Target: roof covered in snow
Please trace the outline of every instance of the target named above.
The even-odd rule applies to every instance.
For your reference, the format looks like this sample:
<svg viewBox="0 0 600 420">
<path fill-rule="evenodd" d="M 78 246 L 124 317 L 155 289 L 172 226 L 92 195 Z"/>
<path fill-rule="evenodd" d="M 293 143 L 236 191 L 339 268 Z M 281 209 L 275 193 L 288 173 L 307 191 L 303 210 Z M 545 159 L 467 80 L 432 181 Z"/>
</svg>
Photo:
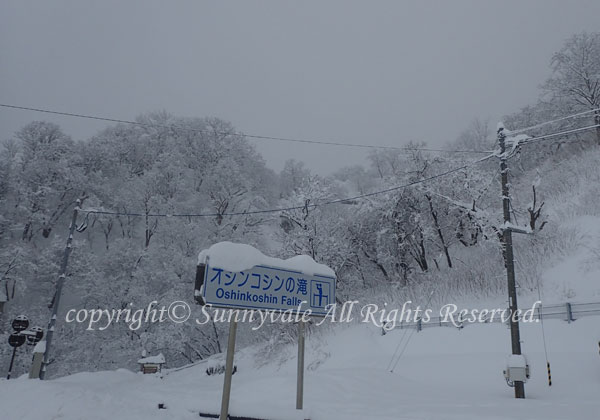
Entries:
<svg viewBox="0 0 600 420">
<path fill-rule="evenodd" d="M 164 355 L 161 353 L 156 356 L 152 356 L 144 358 L 138 360 L 137 364 L 163 364 L 165 363 L 165 359 Z"/>
</svg>

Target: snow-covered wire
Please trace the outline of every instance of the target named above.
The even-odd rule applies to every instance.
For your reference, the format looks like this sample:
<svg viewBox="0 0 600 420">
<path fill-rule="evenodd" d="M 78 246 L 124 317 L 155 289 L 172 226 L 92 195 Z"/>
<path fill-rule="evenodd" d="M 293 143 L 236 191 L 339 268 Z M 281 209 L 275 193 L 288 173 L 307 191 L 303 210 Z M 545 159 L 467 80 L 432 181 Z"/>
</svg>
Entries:
<svg viewBox="0 0 600 420">
<path fill-rule="evenodd" d="M 99 210 L 93 209 L 81 209 L 80 211 L 86 213 L 91 213 L 103 215 L 128 216 L 135 217 L 163 217 L 167 218 L 176 217 L 187 217 L 185 218 L 197 217 L 239 216 L 272 213 L 299 210 L 313 209 L 319 207 L 335 204 L 344 203 L 349 203 L 353 201 L 370 197 L 395 191 L 406 188 L 446 176 L 487 160 L 498 155 L 492 153 L 485 157 L 435 175 L 385 189 L 355 196 L 331 200 L 319 203 L 315 203 L 311 204 L 307 203 L 303 205 L 278 208 L 236 212 L 214 213 L 180 214 L 156 213 L 137 213 Z"/>
<path fill-rule="evenodd" d="M 526 145 L 549 139 L 554 137 L 561 136 L 588 130 L 595 128 L 600 127 L 600 124 L 593 125 L 564 131 L 536 137 L 531 137 L 528 139 L 519 143 L 519 146 Z"/>
<path fill-rule="evenodd" d="M 236 132 L 202 129 L 198 129 L 169 124 L 144 123 L 144 122 L 119 119 L 82 114 L 57 111 L 39 108 L 26 107 L 7 104 L 0 104 L 0 107 L 45 113 L 63 116 L 118 123 L 133 125 L 152 128 L 162 128 L 171 129 L 177 131 L 199 133 L 215 133 L 221 135 L 241 136 L 253 139 L 314 144 L 342 147 L 360 148 L 390 150 L 435 152 L 446 153 L 462 153 L 485 154 L 490 153 L 490 151 L 460 150 L 454 150 L 401 146 L 384 146 L 350 143 L 344 143 L 336 141 L 305 139 L 249 134 L 241 132 Z"/>
<path fill-rule="evenodd" d="M 591 113 L 600 112 L 600 108 L 590 110 L 570 115 L 547 121 L 528 127 L 515 130 L 510 130 L 511 134 L 521 133 L 535 129 L 557 122 L 589 114 Z"/>
</svg>

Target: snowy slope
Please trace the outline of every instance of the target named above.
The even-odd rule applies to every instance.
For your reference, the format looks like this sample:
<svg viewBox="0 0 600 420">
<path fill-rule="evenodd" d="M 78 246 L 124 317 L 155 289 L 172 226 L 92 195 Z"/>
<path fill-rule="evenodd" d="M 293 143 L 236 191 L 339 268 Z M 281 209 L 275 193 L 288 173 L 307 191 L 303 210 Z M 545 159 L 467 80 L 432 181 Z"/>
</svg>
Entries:
<svg viewBox="0 0 600 420">
<path fill-rule="evenodd" d="M 544 273 L 543 280 L 545 294 L 561 300 L 584 300 L 600 302 L 600 217 L 588 215 L 576 218 L 563 224 L 579 234 L 581 238 L 579 246 L 575 248 Z"/>
<path fill-rule="evenodd" d="M 406 339 L 412 333 L 399 329 L 381 337 L 379 330 L 370 325 L 351 325 L 319 340 L 308 339 L 306 387 L 304 416 L 313 420 L 358 419 L 597 419 L 600 412 L 600 356 L 597 349 L 600 332 L 599 317 L 587 317 L 570 324 L 558 320 L 546 322 L 546 333 L 553 376 L 553 387 L 547 387 L 541 330 L 538 324 L 522 325 L 523 346 L 532 367 L 532 379 L 526 385 L 527 400 L 514 400 L 512 389 L 507 387 L 502 376 L 504 360 L 509 352 L 509 330 L 503 325 L 473 325 L 461 330 L 450 328 L 431 328 L 412 335 L 409 345 L 392 374 L 389 370 L 389 362 L 402 336 Z M 135 420 L 140 419 L 197 419 L 199 411 L 218 412 L 223 376 L 207 376 L 204 372 L 206 365 L 202 364 L 167 374 L 163 379 L 122 370 L 111 372 L 84 373 L 45 382 L 23 378 L 0 382 L 1 419 L 62 419 L 66 420 L 87 419 Z M 291 346 L 284 350 L 287 360 L 281 364 L 272 363 L 258 368 L 255 363 L 257 349 L 245 349 L 236 354 L 238 370 L 233 379 L 231 413 L 285 420 L 302 418 L 295 410 L 295 349 Z M 158 410 L 158 403 L 166 404 L 167 410 Z"/>
<path fill-rule="evenodd" d="M 395 330 L 382 337 L 380 329 L 368 324 L 341 325 L 307 338 L 305 409 L 302 414 L 295 411 L 295 349 L 293 345 L 282 349 L 277 357 L 265 355 L 260 347 L 242 349 L 235 354 L 238 370 L 233 379 L 231 413 L 277 420 L 309 418 L 315 420 L 393 419 L 410 420 L 498 420 L 502 419 L 555 420 L 590 420 L 600 418 L 600 356 L 597 351 L 600 338 L 600 317 L 590 316 L 569 324 L 559 320 L 545 320 L 546 339 L 554 384 L 548 388 L 541 324 L 521 324 L 523 347 L 532 369 L 532 378 L 526 385 L 527 400 L 515 400 L 502 375 L 505 361 L 510 351 L 510 331 L 502 324 L 470 325 L 461 330 L 453 328 L 428 328 L 418 333 L 413 330 Z M 29 380 L 25 377 L 8 381 L 0 379 L 0 420 L 50 420 L 113 420 L 198 419 L 199 411 L 217 413 L 219 409 L 223 375 L 207 376 L 205 371 L 211 360 L 189 368 L 168 372 L 162 379 L 125 370 L 78 374 L 50 381 Z M 564 226 L 582 233 L 579 245 L 568 250 L 541 274 L 543 303 L 600 302 L 600 265 L 597 253 L 600 248 L 600 218 L 587 215 L 563 222 Z M 475 302 L 466 298 L 463 307 L 490 308 L 503 307 L 505 297 Z M 537 292 L 521 290 L 520 306 L 525 308 L 537 299 Z M 408 339 L 408 347 L 391 373 L 390 362 L 397 348 L 402 349 Z M 158 403 L 165 403 L 167 410 L 158 410 Z M 250 329 L 248 325 L 240 325 L 239 329 Z"/>
</svg>

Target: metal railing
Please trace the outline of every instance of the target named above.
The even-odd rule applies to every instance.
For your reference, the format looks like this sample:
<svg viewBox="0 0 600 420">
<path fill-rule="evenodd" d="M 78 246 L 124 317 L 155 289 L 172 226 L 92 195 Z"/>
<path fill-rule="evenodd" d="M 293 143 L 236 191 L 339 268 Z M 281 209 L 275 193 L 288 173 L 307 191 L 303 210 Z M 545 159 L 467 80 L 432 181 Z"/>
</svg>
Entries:
<svg viewBox="0 0 600 420">
<path fill-rule="evenodd" d="M 531 314 L 532 307 L 521 309 L 522 313 L 529 310 L 528 317 L 535 320 L 540 319 L 559 319 L 570 323 L 582 317 L 589 316 L 600 316 L 600 302 L 578 303 L 566 302 L 561 304 L 536 305 Z M 425 328 L 438 327 L 445 327 L 462 328 L 467 325 L 485 323 L 504 323 L 508 325 L 510 321 L 508 307 L 503 320 L 499 313 L 489 314 L 485 316 L 477 317 L 477 321 L 473 322 L 469 322 L 457 314 L 454 316 L 446 316 L 430 317 L 428 321 L 423 319 L 409 322 L 396 322 L 395 325 L 388 323 L 382 327 L 382 335 L 394 329 L 416 329 L 418 332 Z"/>
</svg>

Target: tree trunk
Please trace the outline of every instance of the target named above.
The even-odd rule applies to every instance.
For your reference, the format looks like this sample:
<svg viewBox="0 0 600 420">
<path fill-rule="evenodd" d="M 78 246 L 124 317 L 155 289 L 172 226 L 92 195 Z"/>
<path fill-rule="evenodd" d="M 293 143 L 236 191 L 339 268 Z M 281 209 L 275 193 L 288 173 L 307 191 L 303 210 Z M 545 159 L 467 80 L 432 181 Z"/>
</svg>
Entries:
<svg viewBox="0 0 600 420">
<path fill-rule="evenodd" d="M 429 195 L 425 195 L 428 201 L 431 215 L 433 219 L 435 227 L 441 242 L 443 250 L 445 254 L 447 261 L 448 267 L 452 269 L 452 263 L 451 258 L 449 254 L 449 249 L 442 232 L 438 219 L 438 213 L 434 210 L 431 197 Z"/>
<path fill-rule="evenodd" d="M 422 271 L 423 272 L 427 272 L 429 268 L 426 255 L 426 249 L 424 243 L 424 238 L 422 233 L 422 229 L 418 229 L 420 230 L 420 238 L 417 240 L 411 240 L 410 245 L 411 249 L 409 251 L 412 256 Z"/>
<path fill-rule="evenodd" d="M 220 343 L 219 336 L 217 330 L 216 325 L 213 319 L 211 317 L 211 320 L 215 337 L 215 340 L 217 345 L 218 353 L 220 353 L 222 352 Z"/>
<path fill-rule="evenodd" d="M 374 257 L 372 257 L 363 249 L 364 254 L 370 261 L 376 265 L 383 275 L 387 282 L 388 280 L 389 282 L 389 276 L 387 272 L 381 263 Z"/>
<path fill-rule="evenodd" d="M 150 242 L 151 236 L 149 226 L 149 218 L 147 214 L 146 213 L 145 220 L 145 248 L 148 248 Z"/>
<path fill-rule="evenodd" d="M 418 262 L 423 272 L 427 272 L 428 270 L 428 265 L 426 256 L 426 252 L 424 244 L 424 240 L 421 236 L 421 239 L 419 243 L 419 258 Z"/>
</svg>

